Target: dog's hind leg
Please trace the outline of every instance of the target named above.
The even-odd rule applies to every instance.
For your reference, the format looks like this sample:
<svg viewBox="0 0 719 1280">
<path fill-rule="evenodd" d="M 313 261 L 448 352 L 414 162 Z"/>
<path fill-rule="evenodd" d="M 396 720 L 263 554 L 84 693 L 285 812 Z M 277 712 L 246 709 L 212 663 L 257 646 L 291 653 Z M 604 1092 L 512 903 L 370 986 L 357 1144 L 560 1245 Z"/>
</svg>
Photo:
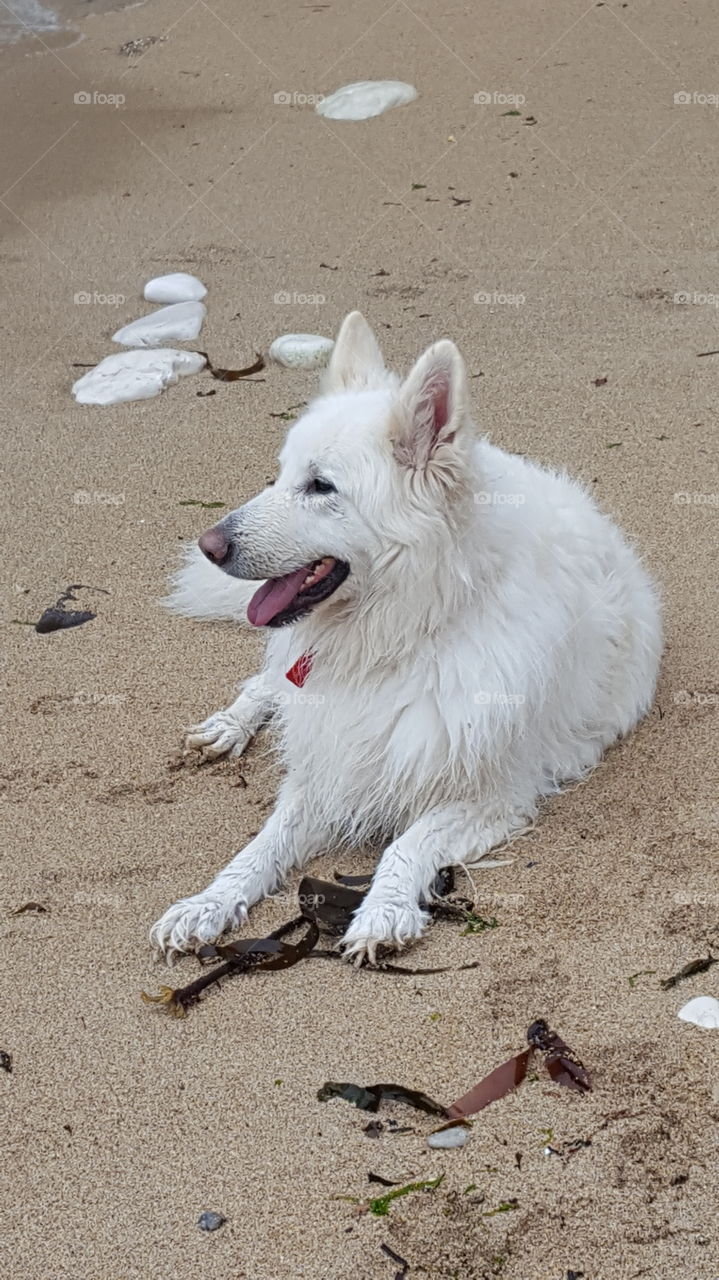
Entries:
<svg viewBox="0 0 719 1280">
<path fill-rule="evenodd" d="M 286 782 L 281 790 L 277 807 L 257 836 L 223 869 L 203 892 L 175 903 L 155 924 L 150 933 L 150 940 L 156 952 L 164 954 L 168 961 L 177 953 L 192 950 L 196 945 L 216 940 L 226 929 L 244 924 L 250 907 L 275 891 L 283 882 L 288 871 L 321 852 L 329 841 L 330 831 L 320 829 L 303 792 Z"/>
<path fill-rule="evenodd" d="M 480 804 L 457 803 L 433 809 L 420 818 L 385 850 L 366 896 L 356 913 L 340 944 L 346 958 L 360 965 L 365 958 L 374 964 L 378 946 L 403 947 L 420 938 L 429 920 L 428 914 L 420 907 L 420 901 L 427 898 L 433 880 L 440 868 L 452 864 L 474 864 L 494 847 L 524 828 L 531 814 L 517 810 L 500 811 L 495 804 L 491 809 Z"/>
<path fill-rule="evenodd" d="M 231 758 L 237 758 L 242 754 L 256 733 L 274 715 L 275 703 L 263 672 L 245 682 L 237 699 L 226 709 L 215 713 L 201 723 L 189 729 L 185 739 L 185 749 L 198 751 L 207 759 L 214 759 L 229 752 Z"/>
</svg>

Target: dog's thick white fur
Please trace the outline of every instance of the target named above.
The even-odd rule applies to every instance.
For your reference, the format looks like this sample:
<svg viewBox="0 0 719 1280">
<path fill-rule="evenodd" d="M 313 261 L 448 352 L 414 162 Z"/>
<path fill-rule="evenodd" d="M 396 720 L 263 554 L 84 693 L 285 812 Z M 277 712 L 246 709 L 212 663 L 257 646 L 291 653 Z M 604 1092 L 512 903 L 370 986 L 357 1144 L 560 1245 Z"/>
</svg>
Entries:
<svg viewBox="0 0 719 1280">
<path fill-rule="evenodd" d="M 374 959 L 378 945 L 402 946 L 420 937 L 428 917 L 422 908 L 437 870 L 448 863 L 472 864 L 532 822 L 539 798 L 588 773 L 608 745 L 631 730 L 652 702 L 661 648 L 661 621 L 657 592 L 633 549 L 577 482 L 496 447 L 477 435 L 471 418 L 463 362 L 455 345 L 444 339 L 427 350 L 403 383 L 386 371 L 374 334 L 358 312 L 343 322 L 320 395 L 287 434 L 278 481 L 220 523 L 233 548 L 227 573 L 195 550 L 177 578 L 171 606 L 190 617 L 246 620 L 246 606 L 260 579 L 282 575 L 328 556 L 347 563 L 351 572 L 334 594 L 294 624 L 268 631 L 267 655 L 261 674 L 247 681 L 234 703 L 190 732 L 188 744 L 210 756 L 241 753 L 261 725 L 273 715 L 286 770 L 275 810 L 262 830 L 203 891 L 172 906 L 150 931 L 154 946 L 169 957 L 243 923 L 251 906 L 279 887 L 288 872 L 339 841 L 386 841 L 372 885 L 342 942 L 347 957 Z M 302 689 L 287 681 L 286 672 L 305 653 L 314 655 L 310 674 Z M 310 482 L 320 474 L 337 492 L 315 493 Z"/>
</svg>

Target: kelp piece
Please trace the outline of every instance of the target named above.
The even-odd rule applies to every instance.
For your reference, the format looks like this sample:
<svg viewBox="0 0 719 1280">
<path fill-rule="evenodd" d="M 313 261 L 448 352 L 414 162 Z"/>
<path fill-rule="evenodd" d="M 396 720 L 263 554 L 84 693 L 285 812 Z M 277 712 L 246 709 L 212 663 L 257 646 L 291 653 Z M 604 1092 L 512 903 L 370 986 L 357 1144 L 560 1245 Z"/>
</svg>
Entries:
<svg viewBox="0 0 719 1280">
<path fill-rule="evenodd" d="M 366 895 L 357 889 L 341 884 L 329 882 L 306 876 L 301 880 L 298 891 L 300 911 L 305 918 L 333 932 L 344 931 L 349 925 L 353 915 Z"/>
<path fill-rule="evenodd" d="M 209 944 L 199 949 L 198 954 L 202 959 L 223 957 L 223 963 L 202 974 L 192 982 L 179 989 L 161 986 L 159 995 L 153 996 L 141 991 L 141 998 L 145 1003 L 162 1005 L 173 1017 L 184 1018 L 188 1007 L 197 1001 L 204 990 L 224 977 L 242 973 L 283 969 L 290 967 L 308 955 L 319 938 L 319 927 L 310 921 L 303 937 L 295 945 L 280 941 L 281 937 L 307 922 L 300 917 L 285 924 L 264 939 L 247 939 L 240 942 L 218 946 Z"/>
<path fill-rule="evenodd" d="M 689 962 L 675 974 L 668 978 L 660 982 L 660 987 L 664 990 L 669 990 L 673 988 L 681 981 L 697 974 L 704 973 L 712 966 L 717 963 L 717 958 L 710 955 L 704 958 Z"/>
<path fill-rule="evenodd" d="M 383 1100 L 399 1101 L 427 1114 L 449 1118 L 449 1112 L 443 1105 L 420 1091 L 395 1084 L 378 1084 L 366 1087 L 348 1082 L 338 1082 L 328 1081 L 318 1090 L 317 1097 L 320 1102 L 336 1097 L 342 1098 L 362 1110 L 370 1112 L 377 1112 Z"/>
<path fill-rule="evenodd" d="M 519 1086 L 526 1076 L 531 1050 L 525 1050 L 497 1067 L 469 1091 L 451 1105 L 447 1113 L 450 1118 L 463 1118 L 473 1115 L 488 1105 L 500 1099 Z"/>
<path fill-rule="evenodd" d="M 89 587 L 82 584 L 70 584 L 58 599 L 54 606 L 47 607 L 35 624 L 36 633 L 46 634 L 54 631 L 78 626 L 95 618 L 96 614 L 90 611 L 78 611 L 65 609 L 65 604 L 69 601 L 77 601 L 74 593 L 78 590 L 96 590 L 108 594 L 104 589 Z"/>
<path fill-rule="evenodd" d="M 409 1271 L 410 1263 L 388 1245 L 382 1242 L 380 1249 L 386 1256 L 401 1269 L 395 1273 L 394 1280 L 404 1280 Z"/>
<path fill-rule="evenodd" d="M 584 1093 L 591 1090 L 591 1083 L 589 1075 L 581 1062 L 556 1032 L 550 1030 L 546 1021 L 540 1018 L 531 1024 L 527 1032 L 527 1039 L 530 1045 L 545 1055 L 545 1064 L 552 1080 L 556 1083 L 570 1088 L 578 1092 Z"/>
<path fill-rule="evenodd" d="M 214 366 L 206 352 L 200 352 L 206 362 L 206 367 L 215 379 L 226 382 L 230 382 L 249 377 L 262 371 L 265 367 L 265 360 L 259 352 L 256 353 L 256 359 L 253 363 L 242 369 L 227 369 Z"/>
</svg>

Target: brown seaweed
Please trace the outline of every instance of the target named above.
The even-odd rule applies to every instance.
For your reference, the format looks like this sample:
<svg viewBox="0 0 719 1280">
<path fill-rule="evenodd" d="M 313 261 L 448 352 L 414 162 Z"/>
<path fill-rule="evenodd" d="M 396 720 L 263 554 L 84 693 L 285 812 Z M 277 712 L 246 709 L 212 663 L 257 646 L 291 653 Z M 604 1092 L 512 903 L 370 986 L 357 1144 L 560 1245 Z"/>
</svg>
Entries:
<svg viewBox="0 0 719 1280">
<path fill-rule="evenodd" d="M 76 600 L 75 591 L 80 590 L 101 591 L 105 594 L 110 594 L 103 589 L 90 587 L 80 584 L 70 584 L 58 599 L 54 605 L 45 609 L 38 621 L 34 624 L 36 632 L 44 634 L 59 630 L 78 626 L 95 618 L 96 614 L 90 611 L 84 611 L 68 610 L 64 607 L 67 602 Z"/>
<path fill-rule="evenodd" d="M 403 1102 L 427 1114 L 450 1118 L 448 1109 L 421 1091 L 396 1084 L 379 1084 L 368 1086 L 363 1086 L 348 1082 L 338 1082 L 328 1081 L 318 1090 L 317 1097 L 320 1102 L 336 1097 L 342 1098 L 362 1110 L 374 1113 L 379 1110 L 380 1103 L 384 1100 Z"/>
<path fill-rule="evenodd" d="M 449 1118 L 464 1118 L 474 1114 L 491 1103 L 500 1099 L 517 1087 L 525 1078 L 531 1050 L 525 1050 L 502 1064 L 491 1072 L 481 1081 L 448 1108 Z"/>
<path fill-rule="evenodd" d="M 581 1062 L 557 1033 L 550 1030 L 546 1021 L 540 1018 L 531 1024 L 527 1032 L 527 1040 L 530 1045 L 545 1055 L 545 1064 L 552 1080 L 556 1083 L 582 1093 L 591 1091 L 591 1084 L 589 1075 Z"/>
<path fill-rule="evenodd" d="M 323 881 L 306 875 L 300 882 L 298 893 L 300 909 L 303 916 L 333 932 L 344 931 L 348 926 L 354 913 L 362 902 L 365 894 L 347 885 Z"/>
<path fill-rule="evenodd" d="M 395 1273 L 394 1280 L 404 1280 L 409 1271 L 410 1263 L 389 1246 L 383 1242 L 380 1246 L 381 1251 L 393 1262 L 401 1269 Z"/>
<path fill-rule="evenodd" d="M 717 962 L 717 958 L 710 955 L 709 956 L 689 962 L 680 969 L 677 973 L 666 979 L 660 981 L 660 987 L 664 990 L 670 990 L 680 982 L 692 976 L 705 972 Z"/>
<path fill-rule="evenodd" d="M 305 933 L 298 943 L 292 944 L 280 941 L 283 936 L 307 922 L 300 917 L 285 924 L 264 939 L 247 939 L 240 942 L 217 946 L 208 944 L 197 952 L 202 959 L 223 957 L 223 963 L 209 970 L 182 988 L 176 989 L 161 985 L 159 996 L 153 996 L 141 991 L 141 998 L 145 1003 L 160 1004 L 175 1018 L 184 1018 L 188 1007 L 197 1001 L 204 990 L 224 977 L 244 973 L 288 968 L 307 956 L 318 940 L 319 930 L 316 924 L 309 922 Z"/>
<path fill-rule="evenodd" d="M 225 382 L 230 382 L 246 378 L 262 371 L 265 367 L 265 360 L 259 352 L 256 353 L 256 360 L 250 365 L 241 369 L 228 369 L 215 367 L 206 352 L 199 352 L 205 359 L 207 369 L 215 379 Z"/>
</svg>

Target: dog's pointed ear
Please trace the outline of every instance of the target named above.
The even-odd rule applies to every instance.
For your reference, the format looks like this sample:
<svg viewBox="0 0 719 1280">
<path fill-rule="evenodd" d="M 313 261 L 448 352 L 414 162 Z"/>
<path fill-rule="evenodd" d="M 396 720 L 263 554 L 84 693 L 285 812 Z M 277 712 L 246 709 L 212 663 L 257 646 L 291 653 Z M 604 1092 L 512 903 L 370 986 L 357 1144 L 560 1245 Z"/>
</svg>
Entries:
<svg viewBox="0 0 719 1280">
<path fill-rule="evenodd" d="M 443 339 L 432 346 L 420 357 L 400 389 L 398 411 L 394 434 L 394 450 L 397 460 L 402 464 L 416 470 L 425 469 L 441 447 L 453 445 L 468 421 L 468 398 L 466 374 L 464 362 L 456 346 L 449 340 Z"/>
<path fill-rule="evenodd" d="M 322 382 L 322 390 L 326 393 L 377 388 L 385 382 L 387 373 L 382 355 L 374 333 L 363 315 L 358 311 L 352 311 L 343 321 L 333 348 L 329 365 Z"/>
</svg>

